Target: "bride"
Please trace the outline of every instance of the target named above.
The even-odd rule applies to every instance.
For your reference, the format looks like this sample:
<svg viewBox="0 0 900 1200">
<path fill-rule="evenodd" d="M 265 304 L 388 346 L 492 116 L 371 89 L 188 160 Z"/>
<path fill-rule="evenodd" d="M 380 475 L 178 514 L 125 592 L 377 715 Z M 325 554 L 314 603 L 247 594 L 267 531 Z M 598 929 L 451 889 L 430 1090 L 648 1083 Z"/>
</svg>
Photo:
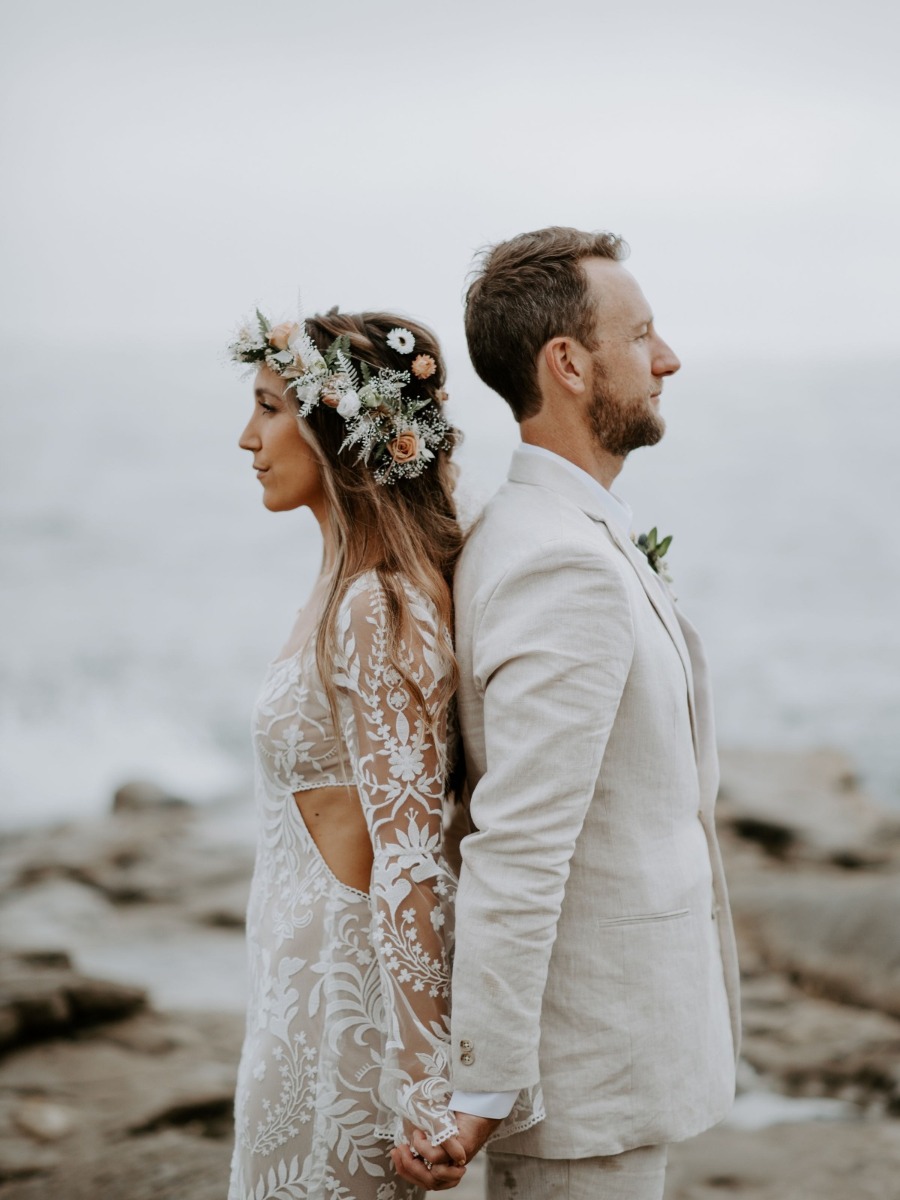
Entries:
<svg viewBox="0 0 900 1200">
<path fill-rule="evenodd" d="M 423 1194 L 395 1174 L 389 1151 L 421 1128 L 446 1149 L 461 1178 L 466 1158 L 449 1103 L 449 942 L 455 879 L 442 853 L 442 817 L 449 787 L 448 715 L 455 688 L 450 582 L 462 540 L 452 495 L 455 431 L 443 415 L 445 367 L 434 335 L 414 322 L 382 313 L 341 314 L 334 310 L 323 316 L 273 325 L 259 313 L 241 328 L 230 350 L 232 359 L 255 368 L 253 411 L 239 443 L 251 456 L 268 510 L 311 509 L 324 540 L 321 573 L 281 652 L 269 666 L 254 714 L 259 840 L 247 920 L 251 984 L 246 1036 L 238 1075 L 235 1144 L 229 1200 L 406 1200 Z"/>
</svg>

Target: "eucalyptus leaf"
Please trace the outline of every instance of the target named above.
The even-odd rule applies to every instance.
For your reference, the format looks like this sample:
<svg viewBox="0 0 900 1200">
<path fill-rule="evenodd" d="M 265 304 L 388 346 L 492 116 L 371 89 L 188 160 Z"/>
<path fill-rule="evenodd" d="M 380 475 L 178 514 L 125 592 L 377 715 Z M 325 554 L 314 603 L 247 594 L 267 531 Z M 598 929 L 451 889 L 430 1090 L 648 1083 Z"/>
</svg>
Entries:
<svg viewBox="0 0 900 1200">
<path fill-rule="evenodd" d="M 671 583 L 667 567 L 662 561 L 673 539 L 672 534 L 658 541 L 658 528 L 654 527 L 648 534 L 632 535 L 632 539 L 637 547 L 646 557 L 649 567 L 657 574 Z"/>
</svg>

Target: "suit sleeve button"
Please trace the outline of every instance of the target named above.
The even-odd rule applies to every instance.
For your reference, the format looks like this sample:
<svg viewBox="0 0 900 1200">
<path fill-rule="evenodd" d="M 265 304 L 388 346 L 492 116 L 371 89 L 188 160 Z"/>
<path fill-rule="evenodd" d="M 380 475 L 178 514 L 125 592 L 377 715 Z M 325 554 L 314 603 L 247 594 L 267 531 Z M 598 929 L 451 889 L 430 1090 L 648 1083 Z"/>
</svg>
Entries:
<svg viewBox="0 0 900 1200">
<path fill-rule="evenodd" d="M 473 1042 L 469 1039 L 461 1039 L 459 1043 L 460 1050 L 465 1052 L 472 1051 L 473 1047 Z"/>
<path fill-rule="evenodd" d="M 474 1055 L 470 1052 L 465 1052 L 460 1055 L 460 1062 L 464 1065 L 471 1065 L 474 1061 Z"/>
</svg>

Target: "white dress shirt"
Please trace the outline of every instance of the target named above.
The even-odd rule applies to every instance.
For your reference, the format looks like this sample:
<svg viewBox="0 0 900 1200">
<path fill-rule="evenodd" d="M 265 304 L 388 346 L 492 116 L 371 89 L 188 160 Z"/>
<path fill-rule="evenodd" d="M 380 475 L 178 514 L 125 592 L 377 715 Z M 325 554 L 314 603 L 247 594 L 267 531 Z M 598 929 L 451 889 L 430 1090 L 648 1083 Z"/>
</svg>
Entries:
<svg viewBox="0 0 900 1200">
<path fill-rule="evenodd" d="M 543 447 L 522 442 L 519 448 L 521 452 L 545 457 L 562 465 L 577 478 L 594 489 L 605 514 L 616 526 L 619 532 L 630 537 L 633 514 L 629 505 L 601 484 L 598 480 L 571 461 Z"/>
</svg>

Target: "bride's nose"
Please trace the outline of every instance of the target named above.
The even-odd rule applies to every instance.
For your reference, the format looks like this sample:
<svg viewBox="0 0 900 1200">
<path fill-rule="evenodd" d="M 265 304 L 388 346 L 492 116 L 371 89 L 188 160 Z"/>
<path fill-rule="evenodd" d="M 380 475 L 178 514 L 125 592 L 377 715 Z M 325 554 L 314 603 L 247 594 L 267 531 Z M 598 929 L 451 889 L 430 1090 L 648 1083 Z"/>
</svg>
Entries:
<svg viewBox="0 0 900 1200">
<path fill-rule="evenodd" d="M 253 420 L 250 420 L 240 436 L 239 443 L 239 448 L 252 452 L 259 448 L 261 444 L 259 437 L 253 427 Z"/>
</svg>

